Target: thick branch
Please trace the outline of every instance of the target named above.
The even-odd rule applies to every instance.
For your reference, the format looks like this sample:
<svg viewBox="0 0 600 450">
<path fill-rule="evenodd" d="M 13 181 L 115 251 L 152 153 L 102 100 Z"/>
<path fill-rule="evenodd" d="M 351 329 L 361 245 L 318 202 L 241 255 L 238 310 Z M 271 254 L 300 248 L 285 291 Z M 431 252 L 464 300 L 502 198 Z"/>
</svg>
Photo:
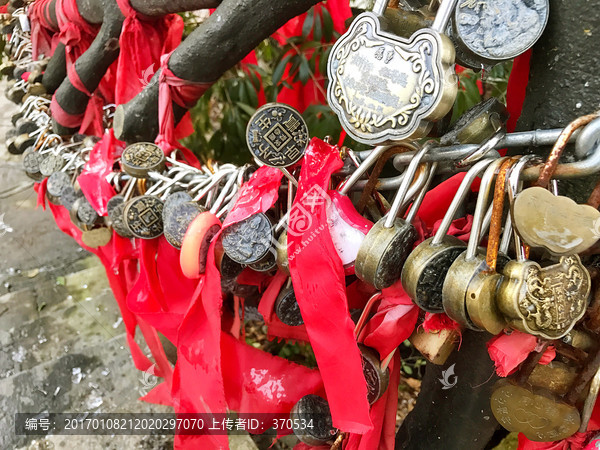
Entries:
<svg viewBox="0 0 600 450">
<path fill-rule="evenodd" d="M 237 63 L 263 40 L 272 34 L 290 19 L 304 12 L 319 0 L 291 0 L 283 1 L 261 0 L 224 0 L 215 12 L 203 23 L 175 50 L 170 59 L 169 66 L 176 76 L 186 80 L 204 82 L 214 82 L 227 70 Z M 114 126 L 115 133 L 119 138 L 130 142 L 154 140 L 158 132 L 158 84 L 156 74 L 150 84 L 127 104 L 119 106 L 115 115 Z M 185 112 L 182 108 L 174 104 L 175 118 L 178 122 Z"/>
<path fill-rule="evenodd" d="M 75 69 L 84 85 L 90 92 L 95 91 L 105 73 L 118 56 L 119 52 L 118 40 L 124 18 L 115 0 L 78 0 L 78 6 L 83 17 L 93 23 L 103 23 L 98 34 L 88 50 L 78 59 L 75 65 Z M 150 2 L 139 0 L 131 6 L 146 16 L 160 17 L 173 12 L 192 10 L 219 5 L 219 0 L 177 0 L 173 2 L 169 2 L 154 0 Z M 56 93 L 56 100 L 64 111 L 70 114 L 77 115 L 83 113 L 87 106 L 89 98 L 86 94 L 77 90 L 68 79 L 64 78 Z M 53 119 L 53 129 L 59 134 L 64 135 L 73 133 L 77 130 L 64 127 Z M 98 13 L 103 14 L 99 20 Z"/>
<path fill-rule="evenodd" d="M 124 18 L 115 0 L 104 0 L 104 18 L 98 34 L 90 46 L 75 63 L 75 69 L 84 86 L 91 92 L 95 91 L 104 75 L 110 66 L 119 55 L 119 38 Z M 56 100 L 62 109 L 73 116 L 84 113 L 89 100 L 88 96 L 74 87 L 67 76 L 62 82 L 55 94 Z M 53 119 L 53 128 L 56 133 L 62 135 L 73 134 L 78 129 L 71 129 L 63 126 Z"/>
<path fill-rule="evenodd" d="M 133 8 L 140 13 L 146 15 L 146 16 L 157 17 L 172 13 L 212 8 L 216 8 L 221 2 L 221 0 L 171 0 L 167 2 L 163 0 L 131 0 L 130 3 Z"/>
</svg>

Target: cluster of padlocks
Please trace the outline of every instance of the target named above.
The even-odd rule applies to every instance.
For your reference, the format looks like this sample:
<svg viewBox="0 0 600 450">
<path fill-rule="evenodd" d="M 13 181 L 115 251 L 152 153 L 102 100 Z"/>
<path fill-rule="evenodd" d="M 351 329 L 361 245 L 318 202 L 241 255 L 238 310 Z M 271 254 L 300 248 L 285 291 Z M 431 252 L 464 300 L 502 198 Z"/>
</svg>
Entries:
<svg viewBox="0 0 600 450">
<path fill-rule="evenodd" d="M 465 113 L 440 139 L 426 140 L 435 122 L 449 113 L 458 92 L 454 63 L 479 69 L 513 58 L 532 46 L 543 30 L 548 16 L 548 2 L 498 2 L 504 16 L 521 8 L 520 35 L 492 21 L 487 2 L 443 0 L 433 20 L 416 8 L 386 13 L 387 1 L 377 1 L 373 11 L 360 14 L 330 52 L 328 101 L 352 139 L 375 147 L 359 153 L 344 147 L 337 149 L 344 166 L 331 176 L 328 211 L 328 229 L 348 280 L 359 279 L 380 291 L 399 283 L 415 304 L 427 313 L 444 313 L 462 329 L 485 331 L 493 335 L 514 330 L 536 336 L 544 346 L 556 345 L 560 356 L 551 367 L 538 364 L 542 352 L 533 353 L 516 374 L 496 385 L 491 401 L 495 417 L 507 430 L 523 432 L 532 441 L 555 441 L 585 430 L 598 392 L 600 365 L 596 341 L 600 328 L 592 291 L 592 278 L 597 275 L 595 254 L 600 236 L 599 188 L 595 189 L 586 206 L 558 194 L 558 181 L 597 174 L 600 169 L 600 120 L 597 113 L 577 118 L 567 128 L 505 133 L 506 108 L 495 99 L 486 100 Z M 0 70 L 11 78 L 6 96 L 21 105 L 5 142 L 10 153 L 23 155 L 23 168 L 37 183 L 45 180 L 46 200 L 66 208 L 88 247 L 106 246 L 115 232 L 123 238 L 154 239 L 163 235 L 170 245 L 181 250 L 180 267 L 189 279 L 204 275 L 211 241 L 218 235 L 215 256 L 223 292 L 246 298 L 249 306 L 260 297 L 257 287 L 238 283 L 237 276 L 247 267 L 258 273 L 288 272 L 287 235 L 291 221 L 297 217 L 294 205 L 304 155 L 311 143 L 306 123 L 298 112 L 284 104 L 268 104 L 258 109 L 247 125 L 247 145 L 256 164 L 242 166 L 213 162 L 197 169 L 152 143 L 136 142 L 124 148 L 107 180 L 117 194 L 109 200 L 105 217 L 97 212 L 76 181 L 99 138 L 81 135 L 61 136 L 52 133 L 50 99 L 39 82 L 46 62 L 32 60 L 26 9 L 12 12 L 5 54 L 11 59 Z M 281 169 L 286 179 L 272 208 L 221 230 L 221 224 L 235 204 L 241 189 L 260 165 Z M 457 173 L 465 174 L 435 233 L 423 240 L 416 227 L 421 203 L 435 185 Z M 387 390 L 389 357 L 360 345 L 371 405 Z M 290 277 L 275 302 L 275 314 L 286 326 L 301 327 L 304 323 Z M 313 395 L 302 398 L 292 413 L 306 418 L 328 411 L 326 399 Z M 298 436 L 310 446 L 331 442 L 339 432 L 329 424 Z M 554 147 L 546 161 L 534 156 L 500 156 L 499 149 Z M 473 214 L 468 240 L 447 234 L 454 220 Z M 105 107 L 105 127 L 110 129 L 114 107 Z M 396 177 L 379 178 L 384 166 L 397 170 Z M 566 148 L 573 148 L 569 163 L 558 163 Z M 357 312 L 358 329 L 370 314 L 368 310 Z M 474 182 L 480 178 L 479 190 L 474 193 Z"/>
</svg>

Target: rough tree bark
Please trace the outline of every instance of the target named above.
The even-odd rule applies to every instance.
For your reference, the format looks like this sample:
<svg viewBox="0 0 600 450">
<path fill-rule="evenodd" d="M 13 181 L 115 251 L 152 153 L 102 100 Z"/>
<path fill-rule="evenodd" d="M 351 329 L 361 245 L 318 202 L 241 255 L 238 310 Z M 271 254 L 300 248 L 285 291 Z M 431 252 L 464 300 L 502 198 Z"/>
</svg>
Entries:
<svg viewBox="0 0 600 450">
<path fill-rule="evenodd" d="M 291 0 L 283 1 L 261 0 L 224 0 L 215 13 L 202 24 L 175 50 L 170 59 L 169 67 L 175 75 L 183 79 L 198 82 L 214 82 L 227 70 L 232 67 L 260 43 L 290 19 L 306 11 L 320 0 Z M 158 133 L 158 72 L 143 91 L 126 104 L 119 106 L 115 115 L 114 124 L 115 135 L 120 139 L 130 142 L 145 141 L 153 141 Z M 174 104 L 175 118 L 178 122 L 185 113 L 184 109 Z"/>
<path fill-rule="evenodd" d="M 91 92 L 95 91 L 105 73 L 118 56 L 119 52 L 119 38 L 124 18 L 115 0 L 79 0 L 77 5 L 83 8 L 79 11 L 85 19 L 92 23 L 103 23 L 98 34 L 87 51 L 75 62 L 75 69 L 85 87 Z M 205 8 L 217 5 L 219 0 L 180 0 L 173 2 L 160 2 L 156 0 L 149 2 L 139 0 L 131 5 L 141 13 L 150 17 L 159 17 L 171 13 Z M 83 113 L 87 106 L 89 98 L 86 94 L 78 90 L 73 86 L 68 78 L 64 77 L 60 86 L 56 91 L 56 100 L 64 111 L 74 116 Z M 53 120 L 53 128 L 56 133 L 62 135 L 72 134 L 78 130 L 65 127 Z M 98 21 L 97 13 L 103 14 Z"/>
<path fill-rule="evenodd" d="M 529 84 L 522 114 L 517 129 L 523 130 L 563 127 L 577 117 L 597 110 L 600 106 L 600 55 L 597 51 L 600 45 L 600 34 L 596 32 L 600 18 L 600 0 L 557 0 L 551 2 L 549 23 L 542 37 L 533 50 Z M 461 349 L 444 367 L 455 362 L 458 381 L 456 387 L 443 391 L 437 378 L 441 378 L 441 368 L 428 364 L 416 407 L 402 425 L 397 435 L 396 449 L 465 449 L 475 450 L 485 448 L 496 424 L 489 412 L 489 386 L 493 385 L 493 380 L 487 381 L 479 390 L 471 389 L 490 376 L 491 361 L 485 350 L 485 343 L 489 335 L 480 334 L 478 338 L 465 334 Z M 588 179 L 575 182 L 560 182 L 560 189 L 571 197 L 584 202 L 596 181 Z M 546 155 L 549 149 L 531 148 L 530 152 Z M 528 149 L 515 149 L 514 154 L 522 154 Z M 488 411 L 481 414 L 480 408 Z"/>
</svg>

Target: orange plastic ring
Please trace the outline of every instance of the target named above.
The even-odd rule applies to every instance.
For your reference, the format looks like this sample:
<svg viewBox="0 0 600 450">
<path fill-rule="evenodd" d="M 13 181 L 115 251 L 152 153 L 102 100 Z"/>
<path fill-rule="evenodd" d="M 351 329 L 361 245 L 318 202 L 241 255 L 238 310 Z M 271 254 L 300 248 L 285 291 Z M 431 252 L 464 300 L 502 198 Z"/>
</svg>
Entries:
<svg viewBox="0 0 600 450">
<path fill-rule="evenodd" d="M 207 256 L 210 243 L 221 227 L 221 222 L 215 215 L 209 212 L 203 212 L 194 219 L 189 226 L 183 238 L 180 255 L 180 264 L 183 274 L 188 278 L 195 279 L 199 278 L 201 274 L 205 272 Z"/>
</svg>

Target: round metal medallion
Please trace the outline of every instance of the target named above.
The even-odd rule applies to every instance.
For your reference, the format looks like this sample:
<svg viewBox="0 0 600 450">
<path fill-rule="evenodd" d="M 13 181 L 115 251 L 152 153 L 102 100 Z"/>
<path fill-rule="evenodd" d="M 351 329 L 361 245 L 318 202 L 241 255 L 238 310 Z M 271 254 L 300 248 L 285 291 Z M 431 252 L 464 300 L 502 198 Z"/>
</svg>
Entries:
<svg viewBox="0 0 600 450">
<path fill-rule="evenodd" d="M 303 429 L 293 429 L 294 433 L 299 440 L 309 445 L 322 445 L 336 438 L 337 430 L 333 426 L 330 409 L 326 400 L 319 396 L 311 394 L 303 397 L 295 404 L 291 411 L 290 416 L 292 420 L 299 419 L 300 423 L 304 420 L 306 424 L 312 422 L 313 427 L 307 427 Z"/>
<path fill-rule="evenodd" d="M 276 253 L 272 251 L 269 251 L 264 258 L 257 262 L 249 265 L 250 268 L 258 272 L 268 272 L 277 268 L 277 262 Z"/>
<path fill-rule="evenodd" d="M 62 193 L 67 187 L 71 186 L 71 177 L 67 173 L 63 172 L 56 172 L 49 176 L 46 187 L 47 187 L 47 193 L 55 197 L 61 197 Z"/>
<path fill-rule="evenodd" d="M 108 216 L 111 222 L 112 227 L 119 236 L 126 238 L 131 238 L 134 236 L 132 234 L 126 226 L 124 222 L 124 218 L 123 214 L 125 206 L 125 202 L 123 197 L 119 195 L 113 197 L 108 201 L 107 206 Z"/>
<path fill-rule="evenodd" d="M 389 371 L 381 371 L 380 358 L 376 351 L 359 343 L 359 348 L 361 352 L 362 365 L 363 371 L 367 385 L 367 396 L 368 400 L 371 405 L 380 398 L 387 388 L 389 381 Z"/>
<path fill-rule="evenodd" d="M 299 326 L 304 324 L 304 322 L 295 295 L 293 288 L 289 288 L 282 290 L 277 299 L 275 305 L 275 312 L 280 321 L 289 326 Z"/>
<path fill-rule="evenodd" d="M 121 157 L 121 163 L 124 171 L 133 177 L 143 178 L 147 177 L 150 171 L 162 172 L 165 167 L 165 157 L 163 151 L 157 145 L 150 143 L 136 143 L 125 148 Z"/>
<path fill-rule="evenodd" d="M 75 188 L 71 185 L 64 188 L 60 198 L 61 203 L 66 209 L 70 211 L 77 200 L 82 196 L 81 192 L 75 190 Z"/>
<path fill-rule="evenodd" d="M 91 226 L 98 220 L 99 216 L 98 214 L 86 198 L 82 197 L 79 202 L 77 210 L 77 217 L 83 224 Z"/>
<path fill-rule="evenodd" d="M 106 227 L 101 227 L 90 230 L 83 231 L 81 239 L 83 243 L 87 246 L 91 248 L 96 248 L 101 247 L 107 245 L 112 237 L 112 233 L 110 229 Z"/>
<path fill-rule="evenodd" d="M 39 166 L 40 172 L 43 176 L 48 177 L 54 173 L 59 171 L 65 166 L 65 161 L 62 157 L 58 155 L 50 154 L 41 160 Z"/>
<path fill-rule="evenodd" d="M 535 44 L 545 29 L 548 20 L 549 10 L 549 0 L 465 0 L 457 4 L 454 15 L 454 24 L 459 39 L 467 49 L 485 62 L 491 64 L 511 59 L 523 53 Z"/>
<path fill-rule="evenodd" d="M 129 201 L 124 208 L 124 221 L 126 226 L 135 237 L 143 239 L 153 239 L 160 236 L 163 232 L 162 212 L 163 208 L 163 203 L 158 197 L 150 196 L 139 196 Z"/>
<path fill-rule="evenodd" d="M 199 214 L 203 212 L 202 208 L 194 202 L 185 202 L 177 205 L 170 205 L 169 211 L 165 214 L 166 208 L 166 202 L 163 211 L 163 216 L 164 235 L 167 241 L 175 248 L 180 249 L 183 241 L 184 236 L 190 224 Z"/>
<path fill-rule="evenodd" d="M 36 150 L 32 148 L 26 150 L 23 155 L 23 166 L 25 170 L 28 175 L 39 175 L 40 171 L 40 165 L 42 157 Z"/>
<path fill-rule="evenodd" d="M 163 222 L 166 222 L 166 217 L 170 214 L 172 209 L 186 202 L 190 202 L 194 199 L 185 191 L 180 191 L 171 194 L 166 198 L 164 202 L 163 213 Z"/>
<path fill-rule="evenodd" d="M 272 224 L 265 214 L 260 213 L 254 215 L 247 219 L 230 226 L 223 231 L 223 248 L 227 255 L 233 260 L 241 264 L 251 264 L 259 261 L 265 257 L 271 246 L 273 238 Z"/>
<path fill-rule="evenodd" d="M 298 162 L 303 156 L 309 141 L 308 127 L 299 112 L 287 105 L 276 103 L 269 103 L 258 109 L 250 119 L 246 132 L 247 144 L 254 157 L 263 164 L 272 167 L 288 167 Z"/>
</svg>

